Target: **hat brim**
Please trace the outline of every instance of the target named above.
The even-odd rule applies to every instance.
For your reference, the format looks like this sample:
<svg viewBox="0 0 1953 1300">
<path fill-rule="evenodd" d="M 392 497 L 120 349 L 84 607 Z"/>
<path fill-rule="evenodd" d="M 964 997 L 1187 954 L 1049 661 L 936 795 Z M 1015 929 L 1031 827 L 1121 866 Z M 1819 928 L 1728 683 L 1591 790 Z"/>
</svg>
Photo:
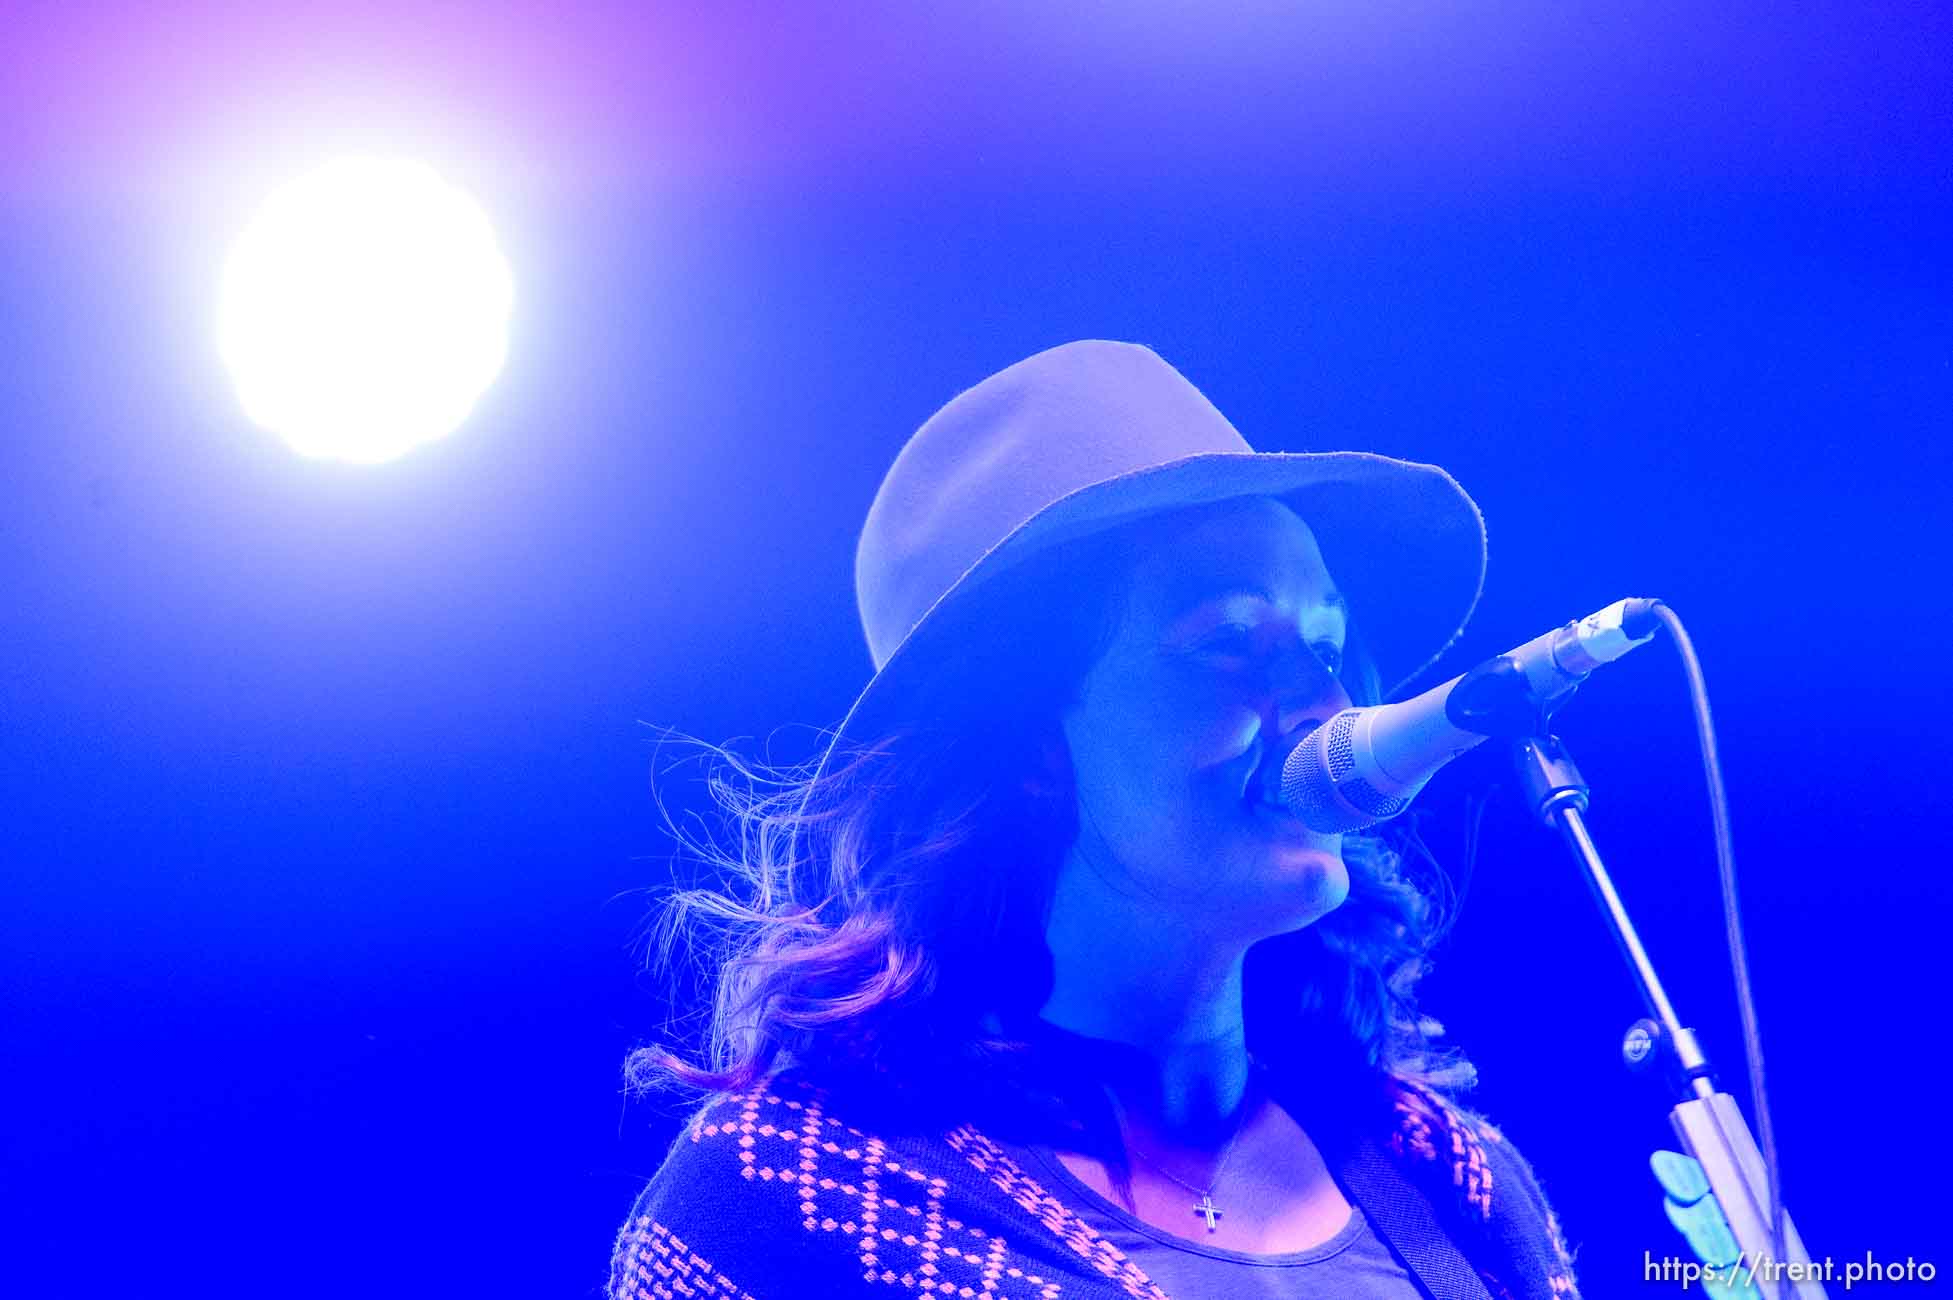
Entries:
<svg viewBox="0 0 1953 1300">
<path fill-rule="evenodd" d="M 1442 468 L 1370 453 L 1347 451 L 1296 453 L 1246 451 L 1197 454 L 1088 485 L 1045 507 L 988 550 L 926 612 L 889 656 L 832 734 L 820 768 L 846 743 L 869 740 L 907 719 L 901 707 L 954 636 L 974 634 L 969 615 L 981 608 L 983 591 L 993 578 L 1065 544 L 1149 515 L 1246 496 L 1283 499 L 1312 528 L 1376 663 L 1390 699 L 1406 694 L 1460 636 L 1482 590 L 1487 546 L 1482 518 L 1468 493 Z"/>
</svg>

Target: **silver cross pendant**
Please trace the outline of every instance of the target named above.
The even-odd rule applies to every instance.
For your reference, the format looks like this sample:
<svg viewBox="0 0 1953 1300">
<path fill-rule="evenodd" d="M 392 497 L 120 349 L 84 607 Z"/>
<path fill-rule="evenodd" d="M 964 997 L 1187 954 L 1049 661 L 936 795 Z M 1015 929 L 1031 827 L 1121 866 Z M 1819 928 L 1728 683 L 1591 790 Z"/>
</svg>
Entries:
<svg viewBox="0 0 1953 1300">
<path fill-rule="evenodd" d="M 1193 1213 L 1202 1216 L 1206 1219 L 1207 1229 L 1210 1233 L 1216 1231 L 1216 1222 L 1219 1217 L 1223 1217 L 1221 1211 L 1217 1209 L 1211 1200 L 1211 1194 L 1203 1193 L 1200 1202 L 1193 1207 Z"/>
</svg>

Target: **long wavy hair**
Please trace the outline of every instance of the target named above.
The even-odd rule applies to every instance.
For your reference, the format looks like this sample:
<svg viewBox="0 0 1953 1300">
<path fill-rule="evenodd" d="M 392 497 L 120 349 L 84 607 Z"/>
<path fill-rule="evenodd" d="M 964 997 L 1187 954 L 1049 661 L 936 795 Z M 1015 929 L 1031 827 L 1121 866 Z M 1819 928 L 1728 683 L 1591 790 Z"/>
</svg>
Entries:
<svg viewBox="0 0 1953 1300">
<path fill-rule="evenodd" d="M 1032 1025 L 1052 986 L 1044 923 L 1059 866 L 1077 831 L 1075 793 L 1058 718 L 1117 630 L 1137 542 L 1131 526 L 1074 543 L 988 585 L 971 628 L 893 725 L 819 763 L 783 768 L 703 745 L 707 783 L 721 825 L 694 834 L 666 815 L 666 824 L 705 882 L 671 890 L 653 931 L 652 962 L 676 985 L 709 992 L 693 1052 L 659 1044 L 634 1051 L 625 1065 L 630 1085 L 735 1092 L 789 1066 L 822 1078 L 873 1079 L 897 1088 L 903 1078 L 981 1078 L 1025 1049 L 1013 1026 Z M 1453 891 L 1434 862 L 1413 881 L 1403 852 L 1375 836 L 1347 836 L 1342 844 L 1351 887 L 1345 904 L 1303 930 L 1259 943 L 1250 953 L 1245 987 L 1250 1048 L 1264 1059 L 1336 1060 L 1451 1089 L 1470 1085 L 1470 1064 L 1434 1041 L 1442 1029 L 1418 1011 L 1413 992 L 1449 919 Z M 1356 703 L 1377 702 L 1378 674 L 1352 631 L 1343 680 Z"/>
</svg>

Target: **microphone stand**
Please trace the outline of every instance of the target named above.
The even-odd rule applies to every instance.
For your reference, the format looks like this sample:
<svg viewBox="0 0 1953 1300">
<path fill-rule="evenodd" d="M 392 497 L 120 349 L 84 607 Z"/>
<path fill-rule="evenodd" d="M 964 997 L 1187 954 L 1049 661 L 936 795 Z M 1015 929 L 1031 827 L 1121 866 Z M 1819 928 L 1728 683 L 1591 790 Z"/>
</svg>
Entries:
<svg viewBox="0 0 1953 1300">
<path fill-rule="evenodd" d="M 1679 1099 L 1670 1111 L 1671 1122 L 1687 1153 L 1698 1162 L 1740 1250 L 1741 1267 L 1718 1269 L 1719 1276 L 1735 1281 L 1748 1274 L 1765 1300 L 1825 1300 L 1825 1291 L 1813 1275 L 1828 1271 L 1813 1266 L 1786 1212 L 1780 1210 L 1781 1252 L 1773 1243 L 1776 1228 L 1770 1221 L 1768 1179 L 1761 1154 L 1735 1099 L 1715 1086 L 1712 1067 L 1692 1032 L 1682 1024 L 1607 872 L 1583 818 L 1589 804 L 1587 785 L 1559 739 L 1543 733 L 1548 709 L 1524 709 L 1538 725 L 1536 733 L 1511 742 L 1528 804 L 1547 825 L 1556 827 L 1585 876 L 1625 958 L 1672 1066 Z M 1511 720 L 1522 711 L 1488 710 Z"/>
</svg>

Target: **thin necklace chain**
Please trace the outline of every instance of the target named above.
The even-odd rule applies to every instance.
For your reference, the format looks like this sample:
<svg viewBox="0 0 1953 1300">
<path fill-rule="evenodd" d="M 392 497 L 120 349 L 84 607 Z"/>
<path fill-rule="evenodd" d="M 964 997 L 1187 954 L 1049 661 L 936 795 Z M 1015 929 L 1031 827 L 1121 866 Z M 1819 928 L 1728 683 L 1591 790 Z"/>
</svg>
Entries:
<svg viewBox="0 0 1953 1300">
<path fill-rule="evenodd" d="M 1203 1188 L 1193 1185 L 1139 1151 L 1129 1140 L 1125 1140 L 1125 1148 L 1133 1156 L 1182 1187 L 1208 1200 L 1218 1186 L 1232 1152 L 1245 1130 L 1251 1107 L 1252 1093 L 1244 1091 L 1244 1098 L 1232 1134 L 1223 1148 L 1207 1187 Z M 1125 1130 L 1130 1127 L 1124 1109 L 1111 1089 L 1106 1087 L 1105 1091 L 1123 1135 Z M 1254 1085 L 1254 1070 L 1259 1065 L 1250 1058 L 1249 1087 Z"/>
</svg>

